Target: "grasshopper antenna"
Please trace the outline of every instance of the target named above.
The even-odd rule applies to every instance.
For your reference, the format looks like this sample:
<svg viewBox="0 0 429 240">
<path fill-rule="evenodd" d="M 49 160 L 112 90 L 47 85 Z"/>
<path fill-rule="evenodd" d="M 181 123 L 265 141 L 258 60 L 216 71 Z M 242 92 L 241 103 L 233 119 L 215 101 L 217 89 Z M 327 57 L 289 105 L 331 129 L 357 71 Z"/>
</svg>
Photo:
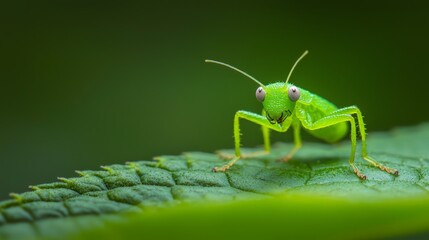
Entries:
<svg viewBox="0 0 429 240">
<path fill-rule="evenodd" d="M 205 62 L 209 63 L 213 63 L 225 66 L 234 70 L 246 76 L 254 81 L 262 87 L 265 87 L 262 83 L 250 75 L 241 70 L 230 65 L 222 62 L 211 60 L 205 60 Z"/>
<path fill-rule="evenodd" d="M 301 60 L 308 54 L 308 50 L 306 50 L 298 59 L 294 64 L 291 69 L 285 83 L 287 84 L 291 75 L 293 71 L 296 66 L 300 61 Z"/>
</svg>

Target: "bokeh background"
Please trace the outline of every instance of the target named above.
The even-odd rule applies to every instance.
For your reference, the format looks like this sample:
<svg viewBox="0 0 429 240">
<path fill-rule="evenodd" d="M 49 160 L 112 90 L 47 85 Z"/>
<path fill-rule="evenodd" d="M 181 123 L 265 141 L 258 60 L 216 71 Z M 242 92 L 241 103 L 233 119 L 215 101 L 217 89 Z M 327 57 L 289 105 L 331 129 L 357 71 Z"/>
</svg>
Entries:
<svg viewBox="0 0 429 240">
<path fill-rule="evenodd" d="M 96 169 L 101 165 L 151 158 L 163 154 L 179 154 L 185 151 L 212 151 L 233 146 L 232 130 L 234 113 L 238 110 L 262 111 L 254 96 L 257 84 L 226 68 L 203 62 L 207 57 L 233 64 L 265 83 L 284 81 L 293 62 L 307 49 L 311 52 L 296 69 L 290 81 L 330 100 L 339 106 L 358 105 L 364 114 L 369 131 L 384 131 L 397 126 L 414 125 L 429 119 L 426 96 L 428 95 L 429 9 L 423 2 L 359 1 L 350 2 L 334 1 L 144 1 L 137 2 L 116 1 L 17 1 L 0 7 L 1 18 L 0 57 L 0 199 L 5 199 L 8 193 L 25 191 L 28 185 L 55 181 L 57 176 L 72 177 L 77 169 Z M 256 146 L 262 144 L 259 127 L 243 121 L 243 145 Z M 291 133 L 274 135 L 274 141 L 291 141 Z"/>
</svg>

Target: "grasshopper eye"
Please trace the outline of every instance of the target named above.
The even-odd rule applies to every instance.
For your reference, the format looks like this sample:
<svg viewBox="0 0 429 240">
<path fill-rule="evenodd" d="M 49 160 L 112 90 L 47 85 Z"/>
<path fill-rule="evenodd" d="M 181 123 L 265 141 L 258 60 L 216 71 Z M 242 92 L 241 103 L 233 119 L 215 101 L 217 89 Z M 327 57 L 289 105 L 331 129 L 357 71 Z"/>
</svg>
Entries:
<svg viewBox="0 0 429 240">
<path fill-rule="evenodd" d="M 300 92 L 298 88 L 294 86 L 291 86 L 288 90 L 288 96 L 290 100 L 294 102 L 298 100 L 300 97 Z"/>
<path fill-rule="evenodd" d="M 256 97 L 258 101 L 262 102 L 264 100 L 265 96 L 265 90 L 261 87 L 259 87 L 256 91 Z"/>
</svg>

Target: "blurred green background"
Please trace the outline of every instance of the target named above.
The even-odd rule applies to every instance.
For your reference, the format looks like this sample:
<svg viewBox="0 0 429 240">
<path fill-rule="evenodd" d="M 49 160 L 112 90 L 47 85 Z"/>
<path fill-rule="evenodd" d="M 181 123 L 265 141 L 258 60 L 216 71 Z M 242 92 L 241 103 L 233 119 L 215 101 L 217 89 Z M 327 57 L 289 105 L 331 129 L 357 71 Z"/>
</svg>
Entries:
<svg viewBox="0 0 429 240">
<path fill-rule="evenodd" d="M 429 115 L 424 96 L 428 93 L 429 13 L 427 4 L 414 2 L 366 1 L 345 2 L 339 1 L 262 1 L 258 2 L 206 1 L 146 1 L 138 3 L 123 1 L 40 1 L 29 3 L 18 1 L 0 7 L 1 16 L 0 61 L 1 74 L 0 115 L 0 199 L 6 198 L 8 193 L 25 191 L 28 185 L 54 181 L 57 176 L 72 177 L 75 169 L 95 169 L 99 166 L 141 159 L 149 159 L 160 154 L 178 154 L 184 151 L 213 151 L 217 149 L 233 147 L 232 129 L 234 113 L 239 109 L 261 112 L 261 107 L 253 95 L 258 85 L 239 74 L 216 65 L 203 63 L 206 58 L 224 61 L 240 68 L 265 83 L 284 81 L 293 62 L 307 49 L 311 52 L 298 66 L 290 82 L 328 99 L 340 106 L 356 105 L 362 108 L 369 132 L 387 130 L 396 126 L 411 125 L 428 120 Z M 262 144 L 259 127 L 243 122 L 243 145 L 254 146 Z M 275 141 L 291 141 L 291 134 L 273 134 Z"/>
</svg>

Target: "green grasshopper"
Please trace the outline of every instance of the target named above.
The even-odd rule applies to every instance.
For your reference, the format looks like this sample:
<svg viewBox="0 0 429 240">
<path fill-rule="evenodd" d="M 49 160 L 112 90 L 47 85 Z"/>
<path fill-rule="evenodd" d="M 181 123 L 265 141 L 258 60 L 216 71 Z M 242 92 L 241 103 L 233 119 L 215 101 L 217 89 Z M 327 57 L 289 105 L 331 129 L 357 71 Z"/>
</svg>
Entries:
<svg viewBox="0 0 429 240">
<path fill-rule="evenodd" d="M 391 174 L 398 175 L 398 171 L 384 166 L 368 155 L 366 145 L 366 137 L 365 126 L 361 112 L 358 107 L 352 106 L 339 109 L 331 102 L 319 96 L 292 84 L 288 83 L 290 77 L 294 69 L 298 63 L 309 51 L 305 51 L 294 64 L 289 73 L 285 82 L 277 82 L 265 86 L 259 81 L 245 72 L 225 63 L 212 60 L 206 60 L 206 62 L 219 64 L 230 68 L 248 77 L 261 86 L 256 89 L 256 97 L 258 101 L 262 103 L 263 107 L 262 115 L 240 110 L 235 114 L 234 121 L 235 156 L 225 165 L 221 167 L 213 167 L 214 172 L 225 172 L 238 160 L 247 156 L 241 155 L 240 144 L 240 133 L 239 120 L 242 118 L 262 126 L 262 131 L 264 142 L 264 154 L 270 153 L 270 138 L 269 140 L 270 129 L 279 132 L 286 132 L 291 125 L 293 127 L 294 143 L 293 149 L 284 157 L 281 160 L 285 162 L 291 159 L 293 156 L 302 146 L 300 133 L 301 126 L 305 128 L 312 135 L 329 143 L 333 143 L 338 141 L 347 135 L 348 131 L 347 121 L 350 123 L 351 131 L 351 151 L 349 162 L 355 174 L 361 179 L 365 180 L 366 176 L 360 172 L 354 163 L 355 157 L 357 136 L 355 119 L 353 115 L 357 115 L 357 120 L 362 142 L 362 157 L 371 164 L 376 167 Z M 260 154 L 251 154 L 247 157 L 252 157 Z"/>
</svg>

